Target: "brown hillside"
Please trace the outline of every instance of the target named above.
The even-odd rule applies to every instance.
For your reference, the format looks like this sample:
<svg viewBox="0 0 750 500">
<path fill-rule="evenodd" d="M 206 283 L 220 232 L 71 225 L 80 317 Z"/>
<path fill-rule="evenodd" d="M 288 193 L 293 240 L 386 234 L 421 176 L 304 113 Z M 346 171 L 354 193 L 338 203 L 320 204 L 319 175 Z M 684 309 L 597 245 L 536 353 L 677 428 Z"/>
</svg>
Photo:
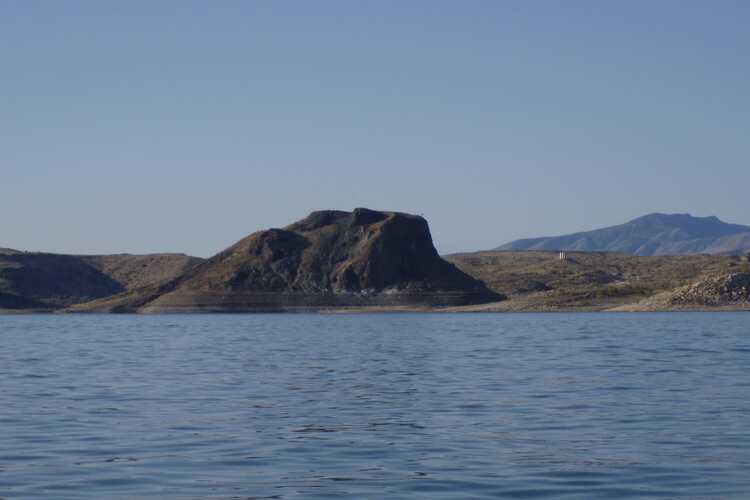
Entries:
<svg viewBox="0 0 750 500">
<path fill-rule="evenodd" d="M 173 279 L 198 263 L 201 259 L 175 254 L 82 256 L 24 252 L 2 249 L 0 253 L 0 310 L 51 310 L 114 295 L 133 288 Z"/>
<path fill-rule="evenodd" d="M 203 259 L 182 254 L 166 254 L 155 254 L 137 255 L 125 254 L 86 256 L 79 257 L 84 261 L 121 284 L 126 290 L 130 290 L 170 280 L 181 275 L 189 269 L 200 263 Z"/>
<path fill-rule="evenodd" d="M 481 309 L 542 311 L 549 310 L 601 310 L 626 304 L 635 303 L 660 292 L 674 289 L 701 279 L 744 270 L 750 267 L 746 259 L 733 256 L 695 255 L 685 256 L 652 256 L 646 257 L 604 252 L 567 252 L 567 260 L 559 260 L 557 252 L 533 251 L 492 251 L 450 255 L 445 258 L 468 274 L 483 281 L 496 292 L 508 295 L 510 300 Z"/>
</svg>

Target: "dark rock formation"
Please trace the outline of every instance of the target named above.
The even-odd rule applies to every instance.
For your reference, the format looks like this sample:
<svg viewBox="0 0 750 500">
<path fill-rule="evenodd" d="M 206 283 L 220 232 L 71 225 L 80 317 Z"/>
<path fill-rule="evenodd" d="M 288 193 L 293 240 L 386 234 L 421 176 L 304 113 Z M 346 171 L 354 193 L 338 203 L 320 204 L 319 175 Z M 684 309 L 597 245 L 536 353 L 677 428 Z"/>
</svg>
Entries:
<svg viewBox="0 0 750 500">
<path fill-rule="evenodd" d="M 0 291 L 6 295 L 2 308 L 10 309 L 47 308 L 57 308 L 92 299 L 109 296 L 123 291 L 124 287 L 111 278 L 74 256 L 38 253 L 26 253 L 16 252 L 0 254 Z"/>
<path fill-rule="evenodd" d="M 694 217 L 688 214 L 650 214 L 621 225 L 590 231 L 555 237 L 547 237 L 517 240 L 497 248 L 497 250 L 597 251 L 618 252 L 642 256 L 667 255 L 686 255 L 703 253 L 740 255 L 750 250 L 750 226 L 745 226 L 725 223 L 715 217 Z"/>
<path fill-rule="evenodd" d="M 427 222 L 421 217 L 400 213 L 357 209 L 352 212 L 332 211 L 314 212 L 304 219 L 283 229 L 269 229 L 252 234 L 169 283 L 156 287 L 149 287 L 74 308 L 78 311 L 148 312 L 313 310 L 331 308 L 415 306 L 451 306 L 502 300 L 501 296 L 439 257 L 433 245 Z"/>
</svg>

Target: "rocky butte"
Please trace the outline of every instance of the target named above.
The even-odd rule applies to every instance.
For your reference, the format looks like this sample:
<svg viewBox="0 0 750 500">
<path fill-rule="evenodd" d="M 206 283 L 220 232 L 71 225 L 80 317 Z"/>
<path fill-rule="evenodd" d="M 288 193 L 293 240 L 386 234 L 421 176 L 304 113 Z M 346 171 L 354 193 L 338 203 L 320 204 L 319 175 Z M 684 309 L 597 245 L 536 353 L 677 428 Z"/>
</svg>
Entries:
<svg viewBox="0 0 750 500">
<path fill-rule="evenodd" d="M 224 251 L 188 270 L 181 276 L 157 285 L 151 285 L 69 308 L 73 312 L 238 312 L 410 307 L 436 307 L 459 306 L 497 301 L 505 298 L 439 256 L 433 244 L 427 222 L 422 217 L 396 212 L 383 212 L 360 208 L 353 211 L 318 211 L 284 228 L 259 231 L 239 241 Z"/>
</svg>

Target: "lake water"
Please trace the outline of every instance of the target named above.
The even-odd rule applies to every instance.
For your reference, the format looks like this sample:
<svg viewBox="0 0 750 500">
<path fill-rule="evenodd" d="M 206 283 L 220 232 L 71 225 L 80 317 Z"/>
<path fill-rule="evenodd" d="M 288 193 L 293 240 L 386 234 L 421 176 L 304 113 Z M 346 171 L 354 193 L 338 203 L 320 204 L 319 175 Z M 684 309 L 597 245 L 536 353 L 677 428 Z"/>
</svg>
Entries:
<svg viewBox="0 0 750 500">
<path fill-rule="evenodd" d="M 481 314 L 65 316 L 0 316 L 0 498 L 88 499 L 411 498 L 688 498 L 699 499 L 750 498 L 750 313 L 681 314 Z"/>
</svg>

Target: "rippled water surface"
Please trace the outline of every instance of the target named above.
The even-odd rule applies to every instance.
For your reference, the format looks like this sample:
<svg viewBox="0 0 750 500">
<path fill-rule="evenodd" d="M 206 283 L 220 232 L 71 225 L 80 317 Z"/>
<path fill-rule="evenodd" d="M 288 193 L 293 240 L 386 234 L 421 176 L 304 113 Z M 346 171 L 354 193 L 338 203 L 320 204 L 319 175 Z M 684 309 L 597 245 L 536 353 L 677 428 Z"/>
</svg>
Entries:
<svg viewBox="0 0 750 500">
<path fill-rule="evenodd" d="M 335 315 L 39 316 L 0 316 L 0 498 L 89 499 L 152 498 L 165 499 L 328 498 L 750 498 L 750 314 L 635 314 L 457 315 L 421 314 Z"/>
</svg>

